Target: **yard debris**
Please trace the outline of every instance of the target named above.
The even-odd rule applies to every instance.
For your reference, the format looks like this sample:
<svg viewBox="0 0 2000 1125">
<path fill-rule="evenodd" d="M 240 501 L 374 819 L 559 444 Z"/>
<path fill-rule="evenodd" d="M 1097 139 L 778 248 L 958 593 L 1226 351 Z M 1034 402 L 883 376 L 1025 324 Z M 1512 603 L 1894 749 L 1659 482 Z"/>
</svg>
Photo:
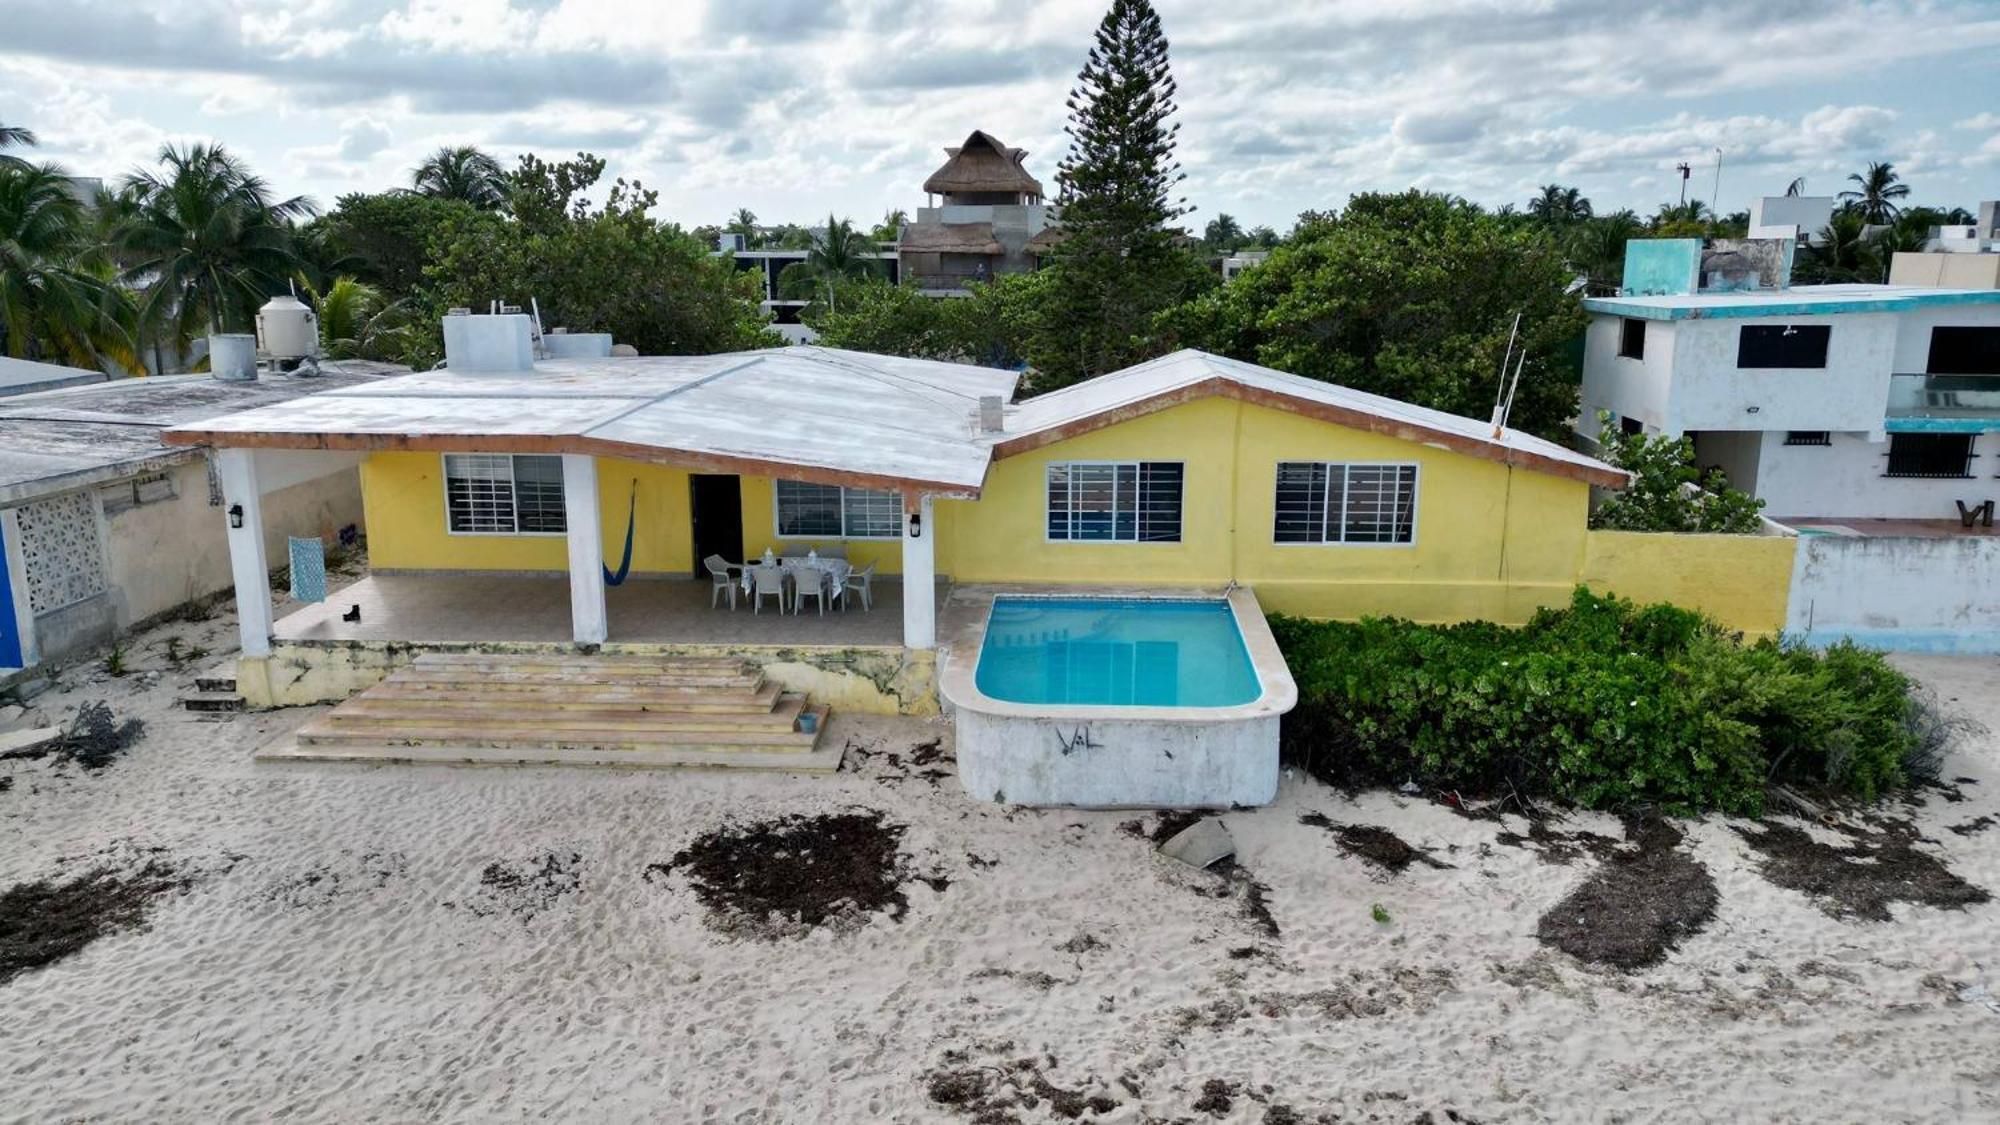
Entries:
<svg viewBox="0 0 2000 1125">
<path fill-rule="evenodd" d="M 74 763 L 92 771 L 104 768 L 139 738 L 145 728 L 142 720 L 131 719 L 119 724 L 105 701 L 85 702 L 66 726 L 40 728 L 0 735 L 0 759 L 38 759 L 53 754 L 63 763 Z"/>
<path fill-rule="evenodd" d="M 1046 1104 L 1046 1115 L 1061 1120 L 1075 1120 L 1086 1116 L 1112 1113 L 1122 1104 L 1100 1081 L 1089 1082 L 1091 1088 L 1075 1089 L 1058 1086 L 1044 1073 L 1057 1068 L 1054 1056 L 1026 1057 L 974 1065 L 969 1051 L 957 1049 L 944 1052 L 945 1065 L 928 1072 L 923 1078 L 929 1100 L 981 1125 L 1006 1125 L 1023 1121 L 1015 1110 L 1039 1110 Z"/>
<path fill-rule="evenodd" d="M 155 897 L 185 888 L 193 882 L 168 862 L 151 858 L 135 871 L 121 871 L 111 866 L 99 866 L 64 882 L 45 880 L 15 885 L 0 894 L 0 985 L 28 971 L 62 960 L 102 937 L 141 925 Z"/>
<path fill-rule="evenodd" d="M 906 826 L 885 823 L 881 811 L 787 816 L 743 826 L 724 826 L 701 835 L 669 861 L 648 866 L 647 879 L 683 872 L 710 913 L 710 922 L 721 930 L 765 938 L 799 936 L 823 924 L 857 925 L 874 913 L 886 911 L 891 920 L 901 921 L 909 906 L 901 884 L 913 876 L 898 849 Z"/>
<path fill-rule="evenodd" d="M 1611 837 L 1581 829 L 1570 832 L 1561 832 L 1548 828 L 1546 817 L 1530 817 L 1526 835 L 1504 830 L 1496 835 L 1495 842 L 1505 846 L 1531 849 L 1543 862 L 1566 867 L 1587 856 L 1601 860 L 1609 858 L 1618 848 L 1620 842 Z"/>
<path fill-rule="evenodd" d="M 1584 961 L 1629 970 L 1655 965 L 1688 937 L 1702 930 L 1713 917 L 1718 900 L 1717 886 L 1705 866 L 1679 849 L 1683 834 L 1654 812 L 1627 818 L 1627 846 L 1608 854 L 1599 870 L 1542 916 L 1537 927 L 1538 940 Z"/>
<path fill-rule="evenodd" d="M 1923 839 L 1908 821 L 1883 821 L 1879 832 L 1851 826 L 1837 829 L 1854 842 L 1844 846 L 1821 842 L 1799 827 L 1767 820 L 1760 830 L 1735 829 L 1761 856 L 1760 871 L 1773 884 L 1808 894 L 1822 911 L 1836 918 L 1857 917 L 1877 921 L 1891 921 L 1890 904 L 1905 902 L 1944 908 L 1960 908 L 1989 901 L 1990 893 L 1950 871 L 1938 858 L 1914 846 Z"/>
<path fill-rule="evenodd" d="M 1199 870 L 1205 870 L 1235 855 L 1235 847 L 1232 837 L 1218 818 L 1204 817 L 1177 832 L 1158 847 L 1160 854 Z"/>
<path fill-rule="evenodd" d="M 1437 859 L 1424 850 L 1413 847 L 1386 828 L 1374 825 L 1340 824 L 1317 812 L 1308 812 L 1299 817 L 1300 823 L 1323 829 L 1334 835 L 1340 850 L 1374 865 L 1387 876 L 1399 875 L 1415 861 L 1436 869 L 1452 869 L 1452 865 Z"/>
<path fill-rule="evenodd" d="M 561 899 L 580 890 L 582 886 L 581 855 L 573 851 L 565 855 L 548 850 L 522 864 L 510 865 L 495 861 L 481 872 L 480 886 L 488 905 L 471 906 L 473 913 L 483 916 L 504 908 L 525 922 L 550 909 Z"/>
</svg>

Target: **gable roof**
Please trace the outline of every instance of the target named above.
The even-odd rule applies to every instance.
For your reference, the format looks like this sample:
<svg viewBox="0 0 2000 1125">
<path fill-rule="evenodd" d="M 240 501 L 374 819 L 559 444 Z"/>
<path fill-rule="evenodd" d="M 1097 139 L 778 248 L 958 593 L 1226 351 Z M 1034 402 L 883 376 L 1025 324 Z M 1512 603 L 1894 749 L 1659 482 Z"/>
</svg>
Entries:
<svg viewBox="0 0 2000 1125">
<path fill-rule="evenodd" d="M 1028 173 L 1023 164 L 1026 154 L 1022 149 L 1008 147 L 982 131 L 975 129 L 961 146 L 945 148 L 949 159 L 924 182 L 923 189 L 926 193 L 943 194 L 978 192 L 1028 193 L 1039 197 L 1044 193 L 1041 183 Z"/>
<path fill-rule="evenodd" d="M 1489 423 L 1194 350 L 1181 351 L 1028 400 L 1009 411 L 1005 432 L 980 435 L 992 445 L 995 458 L 1011 456 L 1197 399 L 1219 395 L 1374 433 L 1607 487 L 1623 487 L 1629 479 L 1626 473 L 1603 462 L 1544 439 L 1509 429 L 1496 438 Z"/>
<path fill-rule="evenodd" d="M 573 453 L 654 462 L 707 471 L 752 473 L 888 490 L 962 496 L 978 495 L 991 454 L 973 435 L 973 418 L 981 395 L 1012 396 L 1015 372 L 814 347 L 794 347 L 721 355 L 549 360 L 521 373 L 424 372 L 172 428 L 162 436 L 168 444 L 255 448 Z"/>
</svg>

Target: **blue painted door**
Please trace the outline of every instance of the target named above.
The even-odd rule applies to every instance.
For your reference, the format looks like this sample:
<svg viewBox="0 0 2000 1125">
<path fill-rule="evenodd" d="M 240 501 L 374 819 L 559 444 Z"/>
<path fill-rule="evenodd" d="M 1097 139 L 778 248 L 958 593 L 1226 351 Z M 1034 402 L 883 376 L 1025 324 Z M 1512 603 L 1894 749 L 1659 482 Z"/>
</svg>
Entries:
<svg viewBox="0 0 2000 1125">
<path fill-rule="evenodd" d="M 12 588 L 5 525 L 0 523 L 0 668 L 14 668 L 22 666 L 22 629 L 16 617 L 16 608 Z"/>
</svg>

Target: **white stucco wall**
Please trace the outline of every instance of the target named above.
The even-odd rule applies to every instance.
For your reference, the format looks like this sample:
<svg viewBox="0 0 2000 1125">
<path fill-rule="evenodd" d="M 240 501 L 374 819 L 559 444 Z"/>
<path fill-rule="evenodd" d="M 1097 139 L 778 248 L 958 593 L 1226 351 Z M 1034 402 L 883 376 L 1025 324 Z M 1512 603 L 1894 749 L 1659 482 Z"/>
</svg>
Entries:
<svg viewBox="0 0 2000 1125">
<path fill-rule="evenodd" d="M 1927 368 L 1931 329 L 1937 326 L 2000 327 L 2000 306 L 1961 306 L 1922 309 L 1903 314 L 1893 357 L 1895 373 L 1923 373 Z"/>
<path fill-rule="evenodd" d="M 1786 517 L 1851 518 L 1956 519 L 1956 500 L 1972 503 L 1991 497 L 2000 498 L 2000 481 L 1994 478 L 1996 456 L 2000 456 L 2000 434 L 1981 434 L 1975 441 L 1974 477 L 1965 479 L 1894 478 L 1885 476 L 1889 442 L 1872 442 L 1866 434 L 1834 432 L 1829 446 L 1785 446 L 1783 433 L 1762 433 L 1753 494 L 1766 501 L 1765 513 L 1782 521 Z"/>
<path fill-rule="evenodd" d="M 1608 410 L 1623 417 L 1637 418 L 1653 432 L 1665 428 L 1678 325 L 1670 321 L 1647 321 L 1644 359 L 1631 359 L 1618 355 L 1623 317 L 1600 315 L 1593 317 L 1586 332 L 1585 357 L 1577 432 L 1590 439 L 1597 437 L 1599 412 Z"/>
<path fill-rule="evenodd" d="M 106 561 L 115 604 L 115 625 L 121 629 L 191 599 L 231 587 L 231 571 L 225 534 L 225 510 L 210 506 L 206 464 L 198 459 L 173 470 L 174 497 L 106 512 Z M 331 542 L 341 526 L 362 524 L 362 508 L 358 473 L 350 464 L 325 475 L 271 489 L 264 497 L 265 537 L 270 564 L 278 567 L 287 556 L 286 536 L 323 535 Z M 129 483 L 120 482 L 106 489 L 130 488 Z"/>
<path fill-rule="evenodd" d="M 1896 315 L 1880 313 L 1816 317 L 1691 320 L 1677 322 L 1670 396 L 1664 430 L 1676 434 L 1694 430 L 1878 430 L 1882 427 L 1897 336 Z M 1827 366 L 1820 369 L 1743 369 L 1736 367 L 1741 329 L 1750 325 L 1830 325 Z"/>
<path fill-rule="evenodd" d="M 2000 538 L 1968 536 L 1936 539 L 1801 537 L 1795 560 L 1787 633 L 1815 644 L 1827 644 L 1845 638 L 1871 646 L 1906 651 L 2000 652 Z"/>
</svg>

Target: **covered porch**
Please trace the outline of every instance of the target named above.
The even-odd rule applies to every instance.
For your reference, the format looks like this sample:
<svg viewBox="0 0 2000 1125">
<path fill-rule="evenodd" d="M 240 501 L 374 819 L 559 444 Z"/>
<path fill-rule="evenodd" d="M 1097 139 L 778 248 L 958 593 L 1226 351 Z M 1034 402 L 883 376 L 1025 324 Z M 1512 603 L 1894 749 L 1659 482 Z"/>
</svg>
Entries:
<svg viewBox="0 0 2000 1125">
<path fill-rule="evenodd" d="M 440 574 L 373 574 L 331 593 L 327 601 L 301 607 L 274 622 L 273 637 L 278 642 L 402 642 L 415 644 L 565 643 L 574 639 L 570 581 L 563 575 L 498 574 Z M 754 614 L 748 597 L 740 593 L 734 612 L 725 598 L 711 609 L 712 586 L 708 579 L 637 579 L 603 590 L 606 645 L 901 646 L 904 642 L 904 586 L 898 577 L 881 577 L 874 581 L 871 611 L 857 600 L 843 611 L 837 602 L 822 614 L 808 601 L 801 613 L 780 612 L 770 600 Z M 932 612 L 945 598 L 944 582 L 933 583 Z M 354 606 L 359 608 L 359 621 L 342 620 Z"/>
</svg>

